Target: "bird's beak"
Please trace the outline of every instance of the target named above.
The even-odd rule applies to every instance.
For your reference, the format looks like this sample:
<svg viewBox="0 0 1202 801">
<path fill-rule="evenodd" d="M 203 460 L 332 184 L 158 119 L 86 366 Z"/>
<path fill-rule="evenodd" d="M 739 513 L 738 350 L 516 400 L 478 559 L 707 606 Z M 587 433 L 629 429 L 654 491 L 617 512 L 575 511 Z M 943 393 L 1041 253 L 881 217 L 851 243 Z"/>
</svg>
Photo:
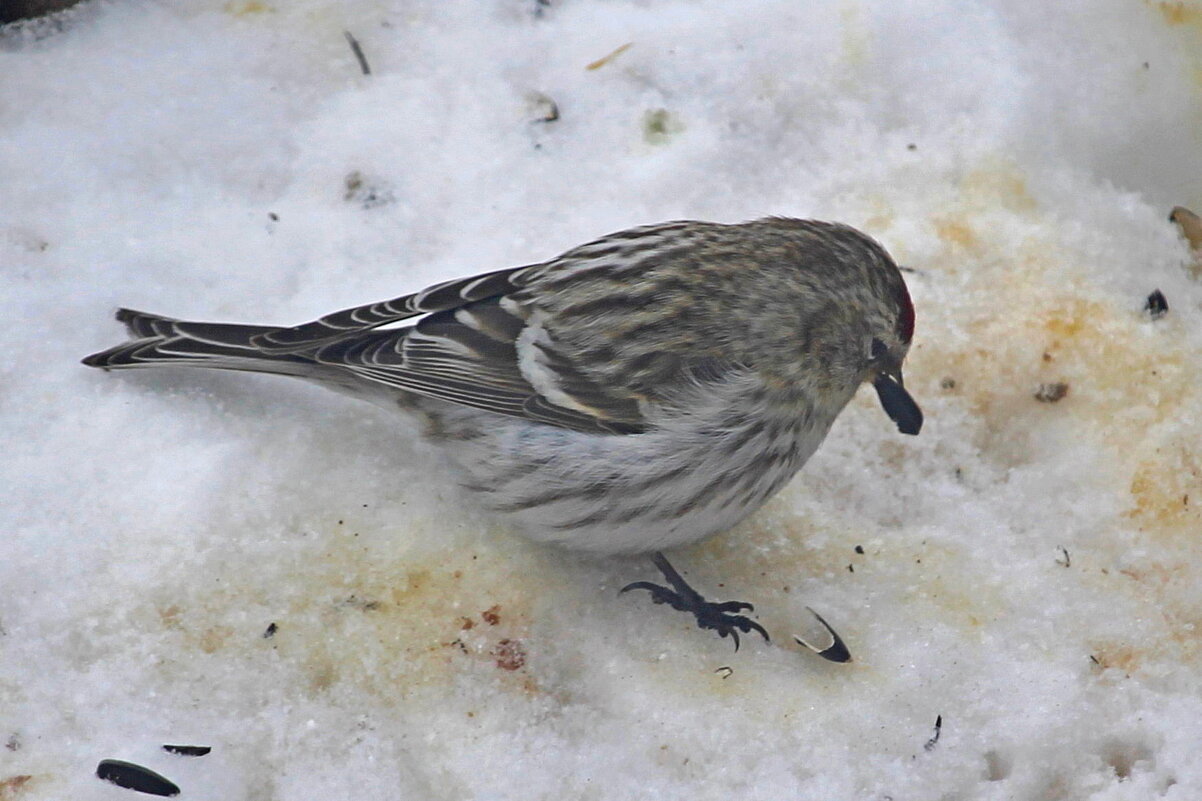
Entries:
<svg viewBox="0 0 1202 801">
<path fill-rule="evenodd" d="M 901 369 L 879 373 L 873 383 L 883 408 L 888 415 L 897 425 L 900 432 L 905 434 L 918 435 L 923 423 L 923 413 L 911 396 L 905 389 Z"/>
</svg>

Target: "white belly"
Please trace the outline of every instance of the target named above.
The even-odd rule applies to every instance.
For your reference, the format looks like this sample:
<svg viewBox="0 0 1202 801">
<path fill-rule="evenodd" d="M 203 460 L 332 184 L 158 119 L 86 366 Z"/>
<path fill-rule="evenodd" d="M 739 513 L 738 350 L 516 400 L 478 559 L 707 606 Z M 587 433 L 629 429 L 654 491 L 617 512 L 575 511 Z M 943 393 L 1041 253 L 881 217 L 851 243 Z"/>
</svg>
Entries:
<svg viewBox="0 0 1202 801">
<path fill-rule="evenodd" d="M 523 534 L 537 540 L 600 553 L 640 552 L 668 548 L 702 539 L 728 529 L 756 510 L 796 473 L 823 440 L 834 417 L 781 421 L 780 416 L 734 414 L 732 406 L 715 397 L 710 408 L 637 435 L 588 434 L 465 409 L 447 410 L 437 416 L 451 435 L 440 442 L 459 471 L 463 485 L 476 494 L 484 506 L 511 523 Z"/>
</svg>

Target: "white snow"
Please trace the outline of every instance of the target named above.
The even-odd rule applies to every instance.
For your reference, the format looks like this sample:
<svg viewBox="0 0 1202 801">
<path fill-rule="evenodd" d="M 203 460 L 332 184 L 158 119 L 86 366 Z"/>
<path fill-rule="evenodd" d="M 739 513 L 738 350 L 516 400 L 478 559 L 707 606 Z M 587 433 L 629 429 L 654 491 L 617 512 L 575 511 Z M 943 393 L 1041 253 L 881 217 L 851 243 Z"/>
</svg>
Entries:
<svg viewBox="0 0 1202 801">
<path fill-rule="evenodd" d="M 0 800 L 140 798 L 93 775 L 105 757 L 145 764 L 177 782 L 186 799 L 1139 799 L 1202 798 L 1202 343 L 1200 270 L 1167 214 L 1175 204 L 1202 209 L 1202 4 L 1191 2 L 661 1 L 93 0 L 60 21 L 0 33 L 0 285 L 6 314 L 0 384 Z M 802 475 L 747 525 L 671 557 L 711 597 L 752 600 L 774 643 L 747 637 L 740 651 L 641 594 L 616 595 L 629 580 L 659 580 L 647 559 L 589 559 L 528 544 L 465 506 L 406 421 L 287 379 L 174 371 L 103 375 L 77 360 L 120 339 L 116 305 L 202 319 L 289 323 L 472 272 L 535 261 L 617 228 L 684 217 L 734 222 L 770 214 L 840 220 L 866 229 L 907 265 L 919 323 L 906 377 L 928 420 L 919 438 L 901 437 L 865 388 Z M 845 637 L 856 661 L 830 665 L 790 642 L 813 625 L 809 605 Z M 534 123 L 535 91 L 558 105 L 559 120 Z M 1159 287 L 1171 312 L 1152 322 L 1141 306 Z M 213 746 L 204 758 L 163 753 L 164 742 Z M 1059 403 L 1035 401 L 1040 383 L 1069 384 Z M 343 31 L 359 40 L 373 73 L 362 75 Z"/>
</svg>

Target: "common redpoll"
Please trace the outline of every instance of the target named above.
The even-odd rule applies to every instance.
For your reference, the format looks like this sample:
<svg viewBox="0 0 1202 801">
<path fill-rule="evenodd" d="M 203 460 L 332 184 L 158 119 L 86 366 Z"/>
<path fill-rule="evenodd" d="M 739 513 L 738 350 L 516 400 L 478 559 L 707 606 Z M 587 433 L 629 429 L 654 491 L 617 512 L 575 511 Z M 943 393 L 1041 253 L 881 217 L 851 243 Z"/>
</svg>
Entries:
<svg viewBox="0 0 1202 801">
<path fill-rule="evenodd" d="M 296 327 L 189 322 L 123 309 L 116 313 L 135 339 L 84 359 L 85 364 L 106 369 L 179 365 L 291 375 L 425 418 L 428 434 L 453 463 L 462 484 L 488 508 L 534 539 L 599 553 L 647 552 L 696 541 L 728 529 L 762 505 L 804 465 L 862 383 L 871 379 L 885 410 L 903 433 L 918 434 L 923 414 L 903 387 L 901 368 L 912 338 L 915 315 L 902 275 L 882 246 L 850 226 L 806 220 L 771 218 L 736 225 L 683 221 L 633 228 L 581 245 L 549 261 L 449 281 L 389 301 L 351 308 Z M 380 327 L 419 317 L 403 327 Z"/>
</svg>

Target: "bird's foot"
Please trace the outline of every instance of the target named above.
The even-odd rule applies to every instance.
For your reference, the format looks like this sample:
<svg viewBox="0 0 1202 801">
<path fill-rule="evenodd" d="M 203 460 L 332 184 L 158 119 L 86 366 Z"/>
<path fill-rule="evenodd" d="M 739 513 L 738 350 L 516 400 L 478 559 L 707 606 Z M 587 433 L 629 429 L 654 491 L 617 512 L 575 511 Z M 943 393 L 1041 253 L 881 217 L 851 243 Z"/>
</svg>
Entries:
<svg viewBox="0 0 1202 801">
<path fill-rule="evenodd" d="M 666 604 L 675 609 L 693 614 L 699 627 L 717 632 L 721 638 L 731 636 L 737 652 L 740 644 L 739 632 L 748 633 L 755 632 L 760 634 L 766 642 L 771 641 L 767 631 L 758 623 L 738 613 L 744 611 L 754 611 L 754 605 L 745 602 L 733 601 L 715 603 L 708 601 L 688 584 L 659 551 L 652 558 L 657 567 L 671 586 L 667 587 L 644 581 L 634 582 L 622 588 L 621 593 L 634 589 L 643 589 L 649 591 L 653 602 L 657 604 Z"/>
</svg>

